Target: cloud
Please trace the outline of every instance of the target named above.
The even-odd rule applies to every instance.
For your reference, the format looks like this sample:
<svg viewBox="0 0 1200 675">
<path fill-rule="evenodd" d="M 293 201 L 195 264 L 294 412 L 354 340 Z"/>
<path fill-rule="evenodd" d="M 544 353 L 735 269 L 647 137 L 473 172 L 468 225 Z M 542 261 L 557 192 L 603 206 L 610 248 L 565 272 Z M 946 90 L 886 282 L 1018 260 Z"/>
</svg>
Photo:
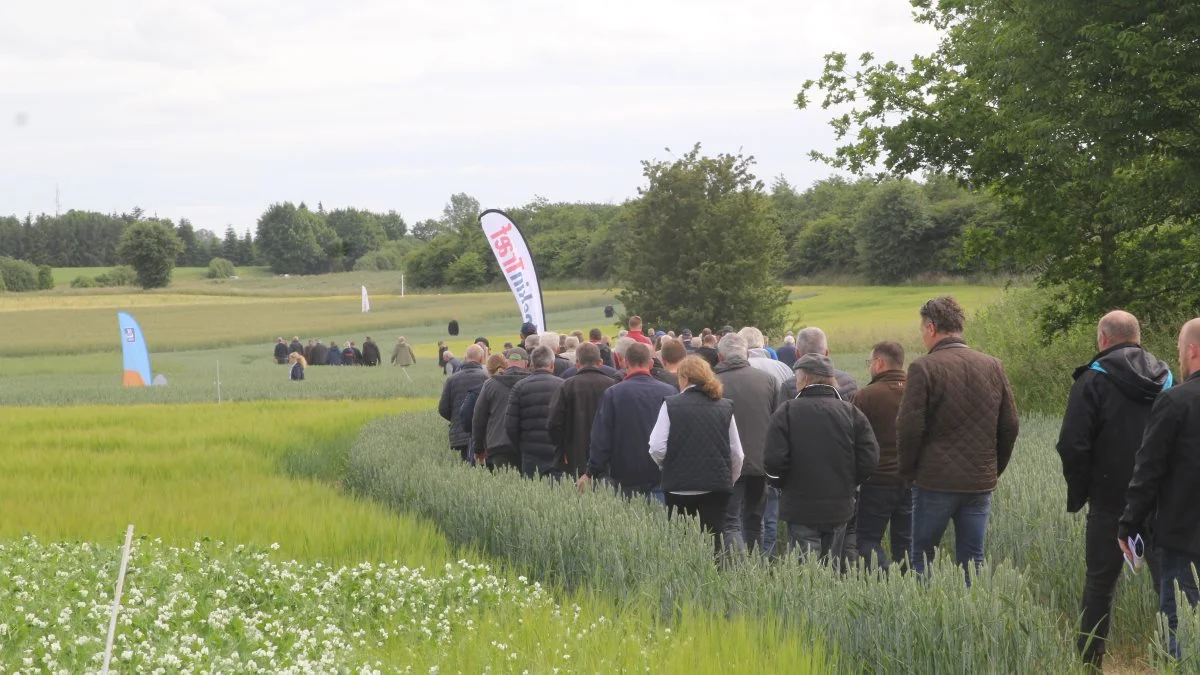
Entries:
<svg viewBox="0 0 1200 675">
<path fill-rule="evenodd" d="M 835 3 L 616 0 L 606 3 L 569 3 L 538 0 L 431 2 L 268 0 L 251 3 L 217 0 L 170 3 L 142 0 L 99 3 L 53 0 L 0 5 L 0 121 L 26 113 L 27 125 L 0 124 L 0 213 L 51 210 L 55 183 L 61 184 L 65 206 L 106 210 L 142 207 L 220 231 L 227 222 L 249 227 L 267 204 L 284 199 L 395 208 L 414 220 L 438 214 L 448 194 L 468 190 L 489 204 L 512 205 L 540 193 L 556 200 L 622 199 L 633 195 L 640 180 L 640 162 L 668 144 L 683 148 L 698 140 L 714 151 L 745 150 L 759 157 L 762 175 L 785 173 L 799 182 L 829 173 L 806 159 L 806 150 L 831 143 L 821 113 L 795 111 L 792 101 L 803 80 L 819 74 L 822 54 L 835 49 L 900 57 L 929 50 L 937 36 L 911 22 L 906 4 L 890 0 L 857 0 Z"/>
</svg>

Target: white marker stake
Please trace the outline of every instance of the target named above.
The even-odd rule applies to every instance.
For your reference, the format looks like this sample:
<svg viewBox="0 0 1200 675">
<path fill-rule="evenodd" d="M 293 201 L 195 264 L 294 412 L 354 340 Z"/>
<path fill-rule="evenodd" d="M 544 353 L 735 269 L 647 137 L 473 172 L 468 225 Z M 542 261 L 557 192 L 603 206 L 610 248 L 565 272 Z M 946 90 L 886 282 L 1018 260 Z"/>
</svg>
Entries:
<svg viewBox="0 0 1200 675">
<path fill-rule="evenodd" d="M 109 671 L 121 598 L 130 552 L 134 527 L 131 523 L 127 529 L 125 543 L 114 597 L 106 648 L 102 669 L 102 675 L 108 675 Z"/>
</svg>

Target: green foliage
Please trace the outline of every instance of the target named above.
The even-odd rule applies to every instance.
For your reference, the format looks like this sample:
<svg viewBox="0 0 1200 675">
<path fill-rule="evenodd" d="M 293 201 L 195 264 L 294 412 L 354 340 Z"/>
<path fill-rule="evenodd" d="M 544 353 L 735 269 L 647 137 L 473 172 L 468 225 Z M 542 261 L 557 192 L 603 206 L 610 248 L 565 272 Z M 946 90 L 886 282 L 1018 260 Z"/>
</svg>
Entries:
<svg viewBox="0 0 1200 675">
<path fill-rule="evenodd" d="M 137 283 L 137 273 L 135 269 L 128 265 L 122 265 L 113 268 L 106 272 L 96 276 L 94 280 L 96 286 L 105 287 L 117 287 L 132 286 Z"/>
<path fill-rule="evenodd" d="M 207 279 L 228 279 L 236 276 L 236 268 L 232 262 L 223 258 L 217 257 L 210 261 L 206 275 Z"/>
<path fill-rule="evenodd" d="M 122 235 L 118 250 L 120 257 L 136 270 L 138 283 L 143 289 L 160 288 L 165 287 L 169 284 L 176 257 L 184 248 L 183 244 L 169 225 L 154 221 L 138 221 L 129 226 Z"/>
<path fill-rule="evenodd" d="M 39 290 L 50 290 L 54 288 L 55 284 L 53 269 L 48 265 L 39 265 L 37 269 L 38 273 L 38 286 Z"/>
<path fill-rule="evenodd" d="M 857 224 L 859 264 L 870 282 L 882 284 L 896 283 L 911 277 L 928 268 L 930 259 L 937 257 L 939 248 L 944 245 L 945 239 L 939 238 L 929 214 L 928 202 L 919 185 L 905 180 L 884 182 L 876 187 L 862 207 Z"/>
<path fill-rule="evenodd" d="M 352 268 L 357 259 L 371 251 L 379 249 L 388 239 L 388 235 L 377 216 L 370 212 L 349 208 L 330 211 L 326 218 L 327 223 L 340 238 L 342 249 L 340 254 L 346 258 L 345 264 Z"/>
<path fill-rule="evenodd" d="M 274 272 L 278 274 L 316 274 L 330 270 L 331 257 L 340 254 L 341 241 L 336 233 L 326 225 L 323 216 L 312 212 L 302 205 L 298 209 L 289 202 L 273 204 L 260 218 L 257 227 L 257 240 L 260 251 Z"/>
<path fill-rule="evenodd" d="M 94 277 L 83 275 L 79 275 L 70 282 L 70 288 L 93 288 L 97 286 L 97 283 Z"/>
<path fill-rule="evenodd" d="M 446 281 L 452 285 L 462 288 L 472 288 L 483 284 L 486 278 L 487 269 L 484 261 L 479 254 L 474 251 L 467 251 L 458 257 L 446 270 Z"/>
<path fill-rule="evenodd" d="M 446 225 L 441 221 L 434 219 L 428 219 L 417 222 L 414 226 L 412 232 L 413 237 L 424 242 L 429 242 L 441 234 L 446 233 L 447 229 Z"/>
<path fill-rule="evenodd" d="M 1200 286 L 1177 282 L 1200 275 L 1200 227 L 1200 163 L 1192 150 L 1200 136 L 1193 103 L 1200 95 L 1200 14 L 1190 2 L 1158 1 L 1129 5 L 1100 5 L 1082 0 L 1048 3 L 1037 0 L 987 0 L 971 3 L 935 3 L 913 0 L 918 20 L 942 30 L 942 40 L 933 54 L 914 57 L 908 66 L 876 62 L 871 53 L 862 55 L 858 69 L 848 69 L 845 53 L 828 54 L 822 78 L 806 83 L 796 102 L 806 108 L 812 90 L 824 92 L 822 107 L 853 106 L 830 121 L 841 144 L 832 155 L 814 154 L 833 165 L 861 173 L 881 164 L 894 175 L 909 175 L 924 170 L 939 171 L 988 189 L 1004 205 L 1007 224 L 1003 236 L 975 237 L 978 248 L 1038 271 L 1040 284 L 1055 296 L 1041 313 L 1043 331 L 1053 334 L 1117 306 L 1145 317 L 1195 311 L 1200 305 Z"/>
<path fill-rule="evenodd" d="M 39 290 L 39 269 L 34 265 L 22 260 L 18 260 L 5 256 L 0 256 L 0 278 L 3 278 L 6 290 L 13 292 L 22 292 Z"/>
<path fill-rule="evenodd" d="M 414 250 L 406 256 L 404 263 L 407 282 L 416 287 L 434 287 L 443 286 L 449 283 L 446 277 L 447 270 L 462 253 L 462 244 L 459 238 L 452 234 L 444 233 L 435 237 L 425 245 Z"/>
<path fill-rule="evenodd" d="M 790 270 L 798 275 L 809 276 L 825 272 L 840 273 L 854 273 L 858 268 L 857 242 L 858 238 L 852 221 L 836 214 L 828 214 L 810 223 L 796 238 L 794 247 L 795 253 L 791 261 Z"/>
<path fill-rule="evenodd" d="M 769 332 L 784 324 L 788 293 L 777 280 L 782 266 L 782 241 L 772 219 L 769 200 L 750 170 L 754 159 L 740 155 L 701 157 L 699 144 L 675 162 L 643 162 L 647 186 L 639 190 L 640 199 L 630 205 L 625 241 L 621 245 L 618 278 L 625 288 L 618 296 L 630 314 L 640 314 L 648 324 L 658 326 L 753 325 Z"/>
</svg>

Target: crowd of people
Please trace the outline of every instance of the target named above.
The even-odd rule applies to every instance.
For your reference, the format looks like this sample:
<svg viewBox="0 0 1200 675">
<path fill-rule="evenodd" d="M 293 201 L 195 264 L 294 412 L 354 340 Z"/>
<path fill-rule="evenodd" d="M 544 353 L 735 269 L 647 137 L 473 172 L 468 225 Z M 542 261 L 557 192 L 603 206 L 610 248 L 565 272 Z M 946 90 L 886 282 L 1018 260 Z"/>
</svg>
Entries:
<svg viewBox="0 0 1200 675">
<path fill-rule="evenodd" d="M 354 341 L 347 341 L 343 349 L 333 340 L 327 346 L 320 340 L 309 339 L 307 344 L 303 344 L 298 336 L 294 336 L 289 344 L 283 337 L 278 337 L 274 349 L 274 359 L 276 363 L 289 366 L 289 380 L 304 380 L 304 370 L 309 366 L 341 366 L 345 365 L 376 366 L 382 363 L 381 353 L 377 343 L 368 335 L 359 348 Z"/>
</svg>

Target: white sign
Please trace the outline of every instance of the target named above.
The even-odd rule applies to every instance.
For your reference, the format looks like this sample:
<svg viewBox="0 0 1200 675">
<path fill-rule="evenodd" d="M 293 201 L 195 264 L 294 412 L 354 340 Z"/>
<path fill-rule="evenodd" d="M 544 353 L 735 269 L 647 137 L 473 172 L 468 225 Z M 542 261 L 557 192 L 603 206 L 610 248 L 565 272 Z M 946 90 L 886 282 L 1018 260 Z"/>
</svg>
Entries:
<svg viewBox="0 0 1200 675">
<path fill-rule="evenodd" d="M 480 223 L 498 263 L 516 299 L 523 322 L 533 323 L 539 333 L 547 329 L 541 290 L 534 266 L 533 257 L 519 228 L 505 213 L 497 210 L 489 210 L 480 215 Z"/>
</svg>

